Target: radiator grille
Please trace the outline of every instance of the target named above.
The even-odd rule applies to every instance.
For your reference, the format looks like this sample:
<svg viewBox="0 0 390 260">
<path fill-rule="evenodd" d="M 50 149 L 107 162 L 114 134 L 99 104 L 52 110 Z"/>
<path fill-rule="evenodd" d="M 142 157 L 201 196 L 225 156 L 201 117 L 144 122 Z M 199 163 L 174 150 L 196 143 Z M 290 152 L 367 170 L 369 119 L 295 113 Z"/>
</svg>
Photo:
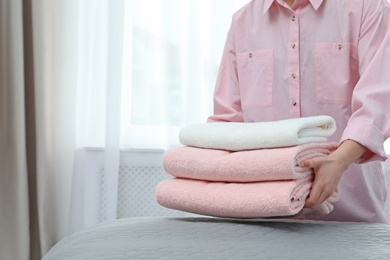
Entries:
<svg viewBox="0 0 390 260">
<path fill-rule="evenodd" d="M 119 170 L 118 193 L 117 218 L 140 217 L 162 216 L 171 217 L 194 216 L 188 213 L 167 209 L 161 206 L 156 202 L 155 195 L 155 189 L 158 183 L 171 177 L 164 171 L 163 167 L 149 166 L 121 166 Z M 99 201 L 100 221 L 106 221 L 106 208 L 107 202 L 104 181 L 104 168 L 102 168 L 100 172 L 100 196 Z"/>
</svg>

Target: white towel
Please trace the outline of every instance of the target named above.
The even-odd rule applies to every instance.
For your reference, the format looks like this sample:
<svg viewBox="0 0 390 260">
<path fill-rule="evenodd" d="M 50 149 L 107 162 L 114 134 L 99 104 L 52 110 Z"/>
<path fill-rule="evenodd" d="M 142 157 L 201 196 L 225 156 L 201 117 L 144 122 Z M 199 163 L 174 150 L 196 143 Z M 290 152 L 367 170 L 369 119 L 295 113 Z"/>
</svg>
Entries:
<svg viewBox="0 0 390 260">
<path fill-rule="evenodd" d="M 186 126 L 180 132 L 179 137 L 180 141 L 183 145 L 203 148 L 217 149 L 235 151 L 249 150 L 266 148 L 285 147 L 314 142 L 326 142 L 328 137 L 332 135 L 336 129 L 336 124 L 334 119 L 329 116 L 314 116 L 312 117 L 306 117 L 267 122 L 250 123 L 228 122 L 204 123 Z"/>
</svg>

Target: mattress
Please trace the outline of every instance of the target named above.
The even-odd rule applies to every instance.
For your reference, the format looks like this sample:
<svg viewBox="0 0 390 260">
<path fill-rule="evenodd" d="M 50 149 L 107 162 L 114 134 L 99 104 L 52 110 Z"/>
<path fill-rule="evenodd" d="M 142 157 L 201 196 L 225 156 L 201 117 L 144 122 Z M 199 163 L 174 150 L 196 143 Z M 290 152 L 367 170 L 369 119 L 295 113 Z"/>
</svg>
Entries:
<svg viewBox="0 0 390 260">
<path fill-rule="evenodd" d="M 53 260 L 70 259 L 74 260 L 123 259 L 255 259 L 390 259 L 390 225 L 378 224 L 285 220 L 281 219 L 244 220 L 198 217 L 189 218 L 132 218 L 103 223 L 70 235 L 59 242 L 44 256 L 43 260 Z"/>
</svg>

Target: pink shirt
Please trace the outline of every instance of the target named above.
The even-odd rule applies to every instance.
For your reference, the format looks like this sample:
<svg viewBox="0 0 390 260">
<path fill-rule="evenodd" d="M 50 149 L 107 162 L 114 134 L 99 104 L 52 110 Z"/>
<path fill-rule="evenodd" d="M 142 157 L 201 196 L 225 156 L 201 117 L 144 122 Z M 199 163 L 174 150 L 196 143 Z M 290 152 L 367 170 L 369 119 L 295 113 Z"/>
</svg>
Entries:
<svg viewBox="0 0 390 260">
<path fill-rule="evenodd" d="M 338 130 L 329 140 L 341 142 L 347 139 L 352 139 L 367 147 L 370 151 L 344 173 L 341 182 L 342 197 L 331 214 L 322 218 L 324 220 L 386 222 L 383 208 L 386 196 L 386 190 L 382 168 L 378 160 L 385 160 L 386 156 L 383 145 L 385 139 L 389 137 L 390 129 L 390 11 L 387 0 L 296 0 L 292 9 L 282 0 L 253 0 L 234 14 L 224 50 L 214 96 L 214 115 L 209 118 L 209 122 L 218 121 L 258 122 L 319 115 L 329 115 L 336 119 Z"/>
</svg>

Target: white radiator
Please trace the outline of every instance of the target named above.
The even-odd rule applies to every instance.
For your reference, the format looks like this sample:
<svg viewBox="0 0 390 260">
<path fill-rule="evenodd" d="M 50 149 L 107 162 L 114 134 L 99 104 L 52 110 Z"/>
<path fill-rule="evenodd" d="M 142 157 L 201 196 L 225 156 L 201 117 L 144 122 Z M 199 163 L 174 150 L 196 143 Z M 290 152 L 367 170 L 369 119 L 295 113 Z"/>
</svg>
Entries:
<svg viewBox="0 0 390 260">
<path fill-rule="evenodd" d="M 155 196 L 155 189 L 158 183 L 166 179 L 171 178 L 164 170 L 161 166 L 121 166 L 119 172 L 118 191 L 117 214 L 118 218 L 138 217 L 161 216 L 177 217 L 184 216 L 190 216 L 190 214 L 161 207 L 156 201 Z M 100 188 L 99 197 L 99 221 L 106 221 L 106 199 L 104 187 L 104 169 L 101 169 L 100 173 L 99 190 Z"/>
</svg>

